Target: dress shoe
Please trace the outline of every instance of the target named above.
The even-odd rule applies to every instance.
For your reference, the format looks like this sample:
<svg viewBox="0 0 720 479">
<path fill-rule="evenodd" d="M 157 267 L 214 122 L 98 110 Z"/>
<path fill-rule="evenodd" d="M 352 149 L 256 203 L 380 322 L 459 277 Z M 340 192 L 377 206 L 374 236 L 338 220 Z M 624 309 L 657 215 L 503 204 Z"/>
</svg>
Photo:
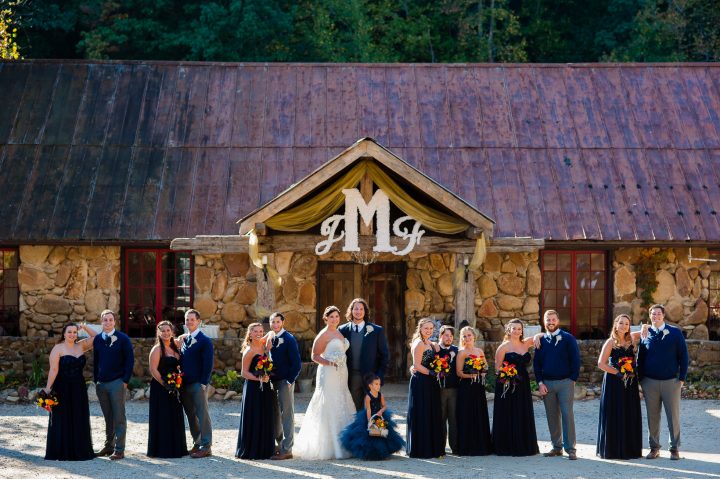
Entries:
<svg viewBox="0 0 720 479">
<path fill-rule="evenodd" d="M 113 448 L 109 447 L 104 447 L 104 448 L 97 452 L 95 452 L 95 457 L 104 457 L 109 456 L 113 454 Z"/>
<path fill-rule="evenodd" d="M 569 460 L 577 460 L 577 456 L 575 452 L 569 452 L 568 455 Z"/>
<path fill-rule="evenodd" d="M 680 460 L 681 458 L 679 452 L 679 450 L 675 449 L 676 450 L 671 450 L 671 455 L 670 459 L 673 460 Z"/>
<path fill-rule="evenodd" d="M 200 447 L 196 445 L 193 445 L 192 450 L 191 448 L 188 452 L 189 455 L 191 455 L 199 451 L 200 449 Z"/>
<path fill-rule="evenodd" d="M 292 453 L 288 452 L 284 453 L 280 452 L 281 453 L 276 454 L 271 457 L 272 460 L 281 460 L 292 459 L 293 457 Z"/>
<path fill-rule="evenodd" d="M 649 453 L 646 457 L 646 459 L 655 459 L 659 457 L 659 450 L 657 449 L 651 449 Z"/>
<path fill-rule="evenodd" d="M 211 450 L 209 447 L 204 449 L 200 449 L 196 452 L 191 454 L 191 458 L 204 458 L 212 455 Z"/>
<path fill-rule="evenodd" d="M 115 452 L 111 455 L 110 455 L 109 459 L 114 461 L 124 459 L 125 456 L 123 452 Z"/>
<path fill-rule="evenodd" d="M 552 450 L 543 454 L 545 458 L 546 457 L 552 457 L 561 456 L 563 455 L 563 451 L 560 449 L 552 449 Z"/>
</svg>

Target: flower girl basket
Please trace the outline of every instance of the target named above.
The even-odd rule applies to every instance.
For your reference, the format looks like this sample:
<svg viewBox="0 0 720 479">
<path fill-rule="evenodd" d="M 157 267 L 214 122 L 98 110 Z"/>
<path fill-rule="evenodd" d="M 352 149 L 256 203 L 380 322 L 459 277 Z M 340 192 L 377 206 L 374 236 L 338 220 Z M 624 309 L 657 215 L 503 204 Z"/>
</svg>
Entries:
<svg viewBox="0 0 720 479">
<path fill-rule="evenodd" d="M 382 417 L 376 414 L 372 416 L 368 422 L 368 429 L 367 427 L 368 432 L 371 437 L 382 437 L 384 438 L 388 436 L 388 429 L 377 424 L 376 419 L 380 419 L 382 422 Z"/>
</svg>

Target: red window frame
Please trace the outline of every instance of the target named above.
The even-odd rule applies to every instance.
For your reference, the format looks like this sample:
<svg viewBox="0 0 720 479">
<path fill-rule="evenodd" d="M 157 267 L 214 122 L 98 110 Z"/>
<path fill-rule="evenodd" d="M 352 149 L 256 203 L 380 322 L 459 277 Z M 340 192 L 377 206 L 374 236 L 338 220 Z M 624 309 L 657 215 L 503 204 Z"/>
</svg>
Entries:
<svg viewBox="0 0 720 479">
<path fill-rule="evenodd" d="M 568 328 L 572 334 L 582 339 L 598 339 L 606 337 L 610 323 L 608 298 L 609 290 L 609 277 L 607 259 L 607 252 L 602 250 L 542 250 L 541 255 L 541 293 L 540 297 L 541 311 L 549 309 L 561 309 L 556 306 L 546 305 L 546 291 L 568 291 L 570 298 L 570 304 L 565 309 L 570 314 L 564 314 L 559 311 L 561 324 Z M 579 274 L 587 276 L 592 282 L 592 274 L 603 272 L 604 284 L 602 291 L 602 302 L 601 306 L 596 306 L 597 301 L 593 301 L 593 288 L 582 288 L 578 286 Z M 578 300 L 578 291 L 587 291 L 588 299 L 586 309 L 590 310 L 590 321 L 588 325 L 590 331 L 579 331 L 577 314 L 579 309 Z M 554 255 L 556 264 L 558 255 L 570 255 L 570 269 L 546 269 L 546 263 L 550 255 Z M 557 288 L 557 274 L 556 283 L 550 286 L 547 281 L 549 275 L 545 274 L 553 272 L 570 273 L 569 288 Z M 582 255 L 590 255 L 589 269 L 578 269 L 578 258 Z M 602 255 L 602 268 L 593 267 L 592 255 Z M 602 318 L 598 322 L 593 321 L 594 313 L 601 309 Z M 594 292 L 599 292 L 600 288 L 596 288 Z"/>
<path fill-rule="evenodd" d="M 139 337 L 155 337 L 155 324 L 165 319 L 164 313 L 171 312 L 184 311 L 193 307 L 194 297 L 194 263 L 191 251 L 162 248 L 128 248 L 124 250 L 123 301 L 124 308 L 123 315 L 123 329 L 126 333 L 134 335 L 139 332 Z M 132 254 L 145 254 L 154 253 L 154 268 L 145 270 L 141 260 L 138 269 L 131 263 Z M 179 257 L 175 255 L 174 268 L 168 268 L 162 265 L 163 254 L 187 255 L 187 268 L 178 268 Z M 187 279 L 184 286 L 175 283 L 171 285 L 163 284 L 163 280 L 172 272 L 173 278 L 178 271 L 187 271 Z M 190 292 L 186 304 L 178 305 L 178 288 L 182 288 Z M 133 272 L 140 272 L 141 284 L 130 284 L 130 278 Z M 167 303 L 165 293 L 170 289 L 176 290 L 172 296 L 172 304 Z M 179 328 L 182 322 L 175 313 L 170 320 Z M 139 292 L 140 302 L 130 301 L 134 291 Z M 145 292 L 149 292 L 152 299 L 151 304 L 143 304 L 146 297 Z"/>
<path fill-rule="evenodd" d="M 0 325 L 4 331 L 4 334 L 10 336 L 19 336 L 19 283 L 18 279 L 19 259 L 19 252 L 18 248 L 9 248 L 5 247 L 0 249 L 0 273 L 2 277 L 0 284 Z M 14 278 L 14 285 L 8 283 L 8 279 L 12 280 Z M 8 298 L 14 298 L 14 303 L 8 300 Z M 11 253 L 15 260 L 11 260 Z M 14 265 L 10 265 L 11 261 Z"/>
</svg>

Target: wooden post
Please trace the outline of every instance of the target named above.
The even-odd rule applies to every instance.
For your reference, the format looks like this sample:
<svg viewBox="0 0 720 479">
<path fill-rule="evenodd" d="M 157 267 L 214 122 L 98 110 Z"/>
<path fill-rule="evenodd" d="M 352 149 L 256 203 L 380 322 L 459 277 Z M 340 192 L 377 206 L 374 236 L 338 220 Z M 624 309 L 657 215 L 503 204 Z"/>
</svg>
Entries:
<svg viewBox="0 0 720 479">
<path fill-rule="evenodd" d="M 258 269 L 256 276 L 257 280 L 256 282 L 257 296 L 255 304 L 258 320 L 261 321 L 271 314 L 276 303 L 275 298 L 275 286 L 272 279 L 268 273 L 266 281 L 266 275 L 262 269 Z M 275 267 L 275 261 L 274 254 L 264 254 L 267 256 L 268 266 Z"/>
<path fill-rule="evenodd" d="M 455 254 L 456 268 L 456 277 L 458 280 L 454 281 L 455 324 L 455 328 L 458 329 L 461 322 L 466 319 L 473 328 L 476 322 L 474 301 L 475 285 L 474 277 L 472 271 L 466 270 L 465 259 L 469 263 L 471 259 L 471 254 Z M 457 331 L 458 336 L 460 331 Z"/>
<path fill-rule="evenodd" d="M 369 175 L 365 173 L 362 178 L 360 184 L 360 192 L 365 202 L 368 203 L 372 199 L 373 193 L 373 182 Z M 360 227 L 359 234 L 362 236 L 371 236 L 374 234 L 374 230 L 373 225 L 366 225 L 362 219 L 360 219 Z"/>
</svg>

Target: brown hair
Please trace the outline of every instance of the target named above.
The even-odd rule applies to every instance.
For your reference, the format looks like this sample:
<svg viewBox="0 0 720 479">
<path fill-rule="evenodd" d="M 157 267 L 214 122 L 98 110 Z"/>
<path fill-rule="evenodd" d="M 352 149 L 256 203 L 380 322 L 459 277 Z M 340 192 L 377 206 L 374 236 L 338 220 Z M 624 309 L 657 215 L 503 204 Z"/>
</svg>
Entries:
<svg viewBox="0 0 720 479">
<path fill-rule="evenodd" d="M 616 328 L 619 320 L 623 318 L 627 319 L 630 324 L 631 322 L 629 315 L 625 314 L 620 314 L 614 319 L 612 329 L 610 336 L 614 343 L 613 348 L 618 348 L 622 344 L 628 341 L 632 344 L 632 338 L 629 330 L 625 333 L 625 337 L 621 338 Z"/>
<path fill-rule="evenodd" d="M 510 335 L 511 325 L 516 324 L 520 324 L 522 329 L 522 332 L 520 336 L 520 341 L 524 341 L 524 325 L 520 319 L 515 318 L 515 319 L 510 320 L 505 326 L 505 331 L 504 340 L 508 340 L 510 339 Z"/>
<path fill-rule="evenodd" d="M 653 308 L 654 309 L 658 309 L 662 311 L 663 315 L 667 314 L 666 313 L 664 305 L 660 304 L 654 304 L 648 309 L 648 313 L 652 313 Z"/>
<path fill-rule="evenodd" d="M 439 336 L 442 336 L 445 331 L 450 330 L 454 338 L 455 336 L 455 329 L 453 326 L 449 325 L 444 325 L 440 327 L 439 332 Z"/>
<path fill-rule="evenodd" d="M 339 316 L 341 314 L 339 308 L 336 306 L 333 305 L 326 307 L 323 313 L 322 319 L 326 322 L 328 317 L 331 313 L 336 312 L 337 312 Z"/>
<path fill-rule="evenodd" d="M 63 326 L 61 333 L 60 338 L 57 344 L 63 343 L 65 340 L 64 335 L 67 329 L 68 328 L 74 326 L 78 331 L 79 333 L 79 327 L 76 323 L 72 322 L 70 322 Z"/>
<path fill-rule="evenodd" d="M 101 312 L 99 317 L 101 321 L 105 315 L 110 314 L 112 315 L 114 320 L 117 321 L 117 317 L 115 313 L 111 310 L 110 309 L 106 309 Z"/>
<path fill-rule="evenodd" d="M 245 337 L 242 344 L 241 349 L 243 351 L 248 347 L 249 347 L 252 341 L 250 338 L 251 333 L 254 328 L 258 326 L 262 328 L 262 324 L 258 322 L 255 322 L 250 324 L 247 328 Z"/>
<path fill-rule="evenodd" d="M 161 351 L 161 357 L 165 356 L 165 346 L 163 342 L 160 338 L 160 326 L 170 326 L 172 333 L 172 337 L 169 343 L 172 350 L 180 355 L 180 352 L 174 340 L 176 336 L 175 331 L 175 326 L 169 321 L 163 320 L 156 325 L 156 340 L 155 345 L 160 345 Z"/>
<path fill-rule="evenodd" d="M 364 306 L 364 312 L 363 321 L 369 321 L 370 311 L 368 304 L 363 298 L 354 298 L 351 302 L 346 311 L 345 318 L 348 321 L 353 321 L 352 310 L 355 304 L 360 303 Z"/>
<path fill-rule="evenodd" d="M 184 318 L 187 319 L 187 318 L 190 314 L 194 314 L 196 317 L 196 319 L 201 320 L 201 316 L 199 312 L 195 309 L 188 309 L 184 314 Z"/>
<path fill-rule="evenodd" d="M 422 340 L 421 332 L 420 331 L 423 325 L 429 323 L 433 324 L 433 320 L 430 318 L 421 318 L 418 323 L 415 331 L 411 340 L 411 345 L 416 339 L 420 338 Z"/>
<path fill-rule="evenodd" d="M 557 311 L 552 309 L 547 309 L 549 310 L 546 310 L 543 316 L 543 320 L 545 320 L 551 315 L 555 315 L 560 321 L 560 317 Z"/>
</svg>

